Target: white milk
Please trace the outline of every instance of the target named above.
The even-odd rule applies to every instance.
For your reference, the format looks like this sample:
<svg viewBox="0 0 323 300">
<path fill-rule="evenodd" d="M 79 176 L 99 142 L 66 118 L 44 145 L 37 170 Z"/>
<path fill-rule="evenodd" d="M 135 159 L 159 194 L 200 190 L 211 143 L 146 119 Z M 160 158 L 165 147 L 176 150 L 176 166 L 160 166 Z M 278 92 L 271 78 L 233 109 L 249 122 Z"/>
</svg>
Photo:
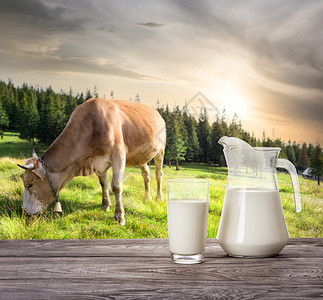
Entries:
<svg viewBox="0 0 323 300">
<path fill-rule="evenodd" d="M 189 255 L 203 253 L 205 249 L 205 244 L 207 231 L 208 213 L 208 201 L 204 199 L 169 199 L 167 207 L 168 217 L 168 222 L 169 244 L 171 253 Z"/>
<path fill-rule="evenodd" d="M 233 256 L 270 256 L 278 254 L 286 244 L 289 239 L 284 216 L 280 198 L 278 190 L 252 190 L 228 189 L 226 193 L 224 204 L 217 238 L 222 248 L 229 254 Z"/>
</svg>

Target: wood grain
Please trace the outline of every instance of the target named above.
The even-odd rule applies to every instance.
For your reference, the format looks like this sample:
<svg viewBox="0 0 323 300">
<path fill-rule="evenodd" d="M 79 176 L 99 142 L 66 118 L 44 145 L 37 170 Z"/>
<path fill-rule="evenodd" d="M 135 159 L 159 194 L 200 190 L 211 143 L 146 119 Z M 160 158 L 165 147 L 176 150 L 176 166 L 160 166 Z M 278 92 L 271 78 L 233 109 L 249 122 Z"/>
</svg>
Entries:
<svg viewBox="0 0 323 300">
<path fill-rule="evenodd" d="M 323 239 L 293 239 L 277 257 L 262 259 L 240 259 L 228 257 L 219 246 L 215 238 L 207 241 L 205 262 L 197 265 L 178 265 L 170 261 L 167 240 L 16 240 L 0 241 L 0 299 L 175 299 L 310 299 L 323 297 Z"/>
</svg>

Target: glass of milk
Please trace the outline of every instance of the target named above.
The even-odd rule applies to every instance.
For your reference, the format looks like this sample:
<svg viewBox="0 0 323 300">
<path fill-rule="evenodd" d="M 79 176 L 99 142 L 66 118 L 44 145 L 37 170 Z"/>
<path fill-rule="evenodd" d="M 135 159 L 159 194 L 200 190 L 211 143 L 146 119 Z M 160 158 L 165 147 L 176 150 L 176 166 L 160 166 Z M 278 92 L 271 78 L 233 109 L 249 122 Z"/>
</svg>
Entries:
<svg viewBox="0 0 323 300">
<path fill-rule="evenodd" d="M 172 261 L 176 263 L 187 264 L 203 263 L 204 258 L 208 218 L 209 196 L 209 180 L 199 179 L 169 179 L 167 182 L 167 206 L 168 224 L 169 244 Z"/>
</svg>

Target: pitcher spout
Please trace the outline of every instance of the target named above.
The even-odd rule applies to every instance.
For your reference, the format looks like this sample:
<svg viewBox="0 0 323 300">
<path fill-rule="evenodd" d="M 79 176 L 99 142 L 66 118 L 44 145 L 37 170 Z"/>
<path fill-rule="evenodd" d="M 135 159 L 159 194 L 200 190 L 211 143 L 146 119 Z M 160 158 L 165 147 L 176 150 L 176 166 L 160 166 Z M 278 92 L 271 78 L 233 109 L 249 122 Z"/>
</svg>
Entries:
<svg viewBox="0 0 323 300">
<path fill-rule="evenodd" d="M 229 137 L 225 136 L 221 138 L 220 138 L 218 142 L 219 144 L 223 146 L 224 150 L 245 149 L 253 149 L 253 147 L 251 146 L 246 142 L 238 138 L 234 137 Z"/>
</svg>

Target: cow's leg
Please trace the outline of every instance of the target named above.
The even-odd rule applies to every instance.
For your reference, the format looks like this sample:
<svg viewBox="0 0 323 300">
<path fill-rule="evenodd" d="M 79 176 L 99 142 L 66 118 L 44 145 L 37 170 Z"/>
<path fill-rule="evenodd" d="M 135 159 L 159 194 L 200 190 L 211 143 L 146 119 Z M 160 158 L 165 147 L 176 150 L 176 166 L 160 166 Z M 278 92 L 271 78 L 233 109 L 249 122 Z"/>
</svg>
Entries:
<svg viewBox="0 0 323 300">
<path fill-rule="evenodd" d="M 150 171 L 148 166 L 146 162 L 144 165 L 140 166 L 141 171 L 143 179 L 144 179 L 145 191 L 145 198 L 148 199 L 150 198 Z"/>
<path fill-rule="evenodd" d="M 157 200 L 163 201 L 162 189 L 162 185 L 161 187 L 162 182 L 163 172 L 162 168 L 163 168 L 164 149 L 165 148 L 162 148 L 159 152 L 154 158 L 155 164 L 155 173 L 157 184 Z"/>
<path fill-rule="evenodd" d="M 104 175 L 98 175 L 99 180 L 102 188 L 102 205 L 101 207 L 104 211 L 110 208 L 111 207 L 111 203 L 108 188 L 108 178 L 107 173 L 102 174 Z"/>
<path fill-rule="evenodd" d="M 112 164 L 113 171 L 113 175 L 111 184 L 112 190 L 115 196 L 115 220 L 119 221 L 120 226 L 121 225 L 125 225 L 124 211 L 122 203 L 122 182 L 125 169 L 125 153 L 118 153 L 120 154 L 114 156 Z"/>
</svg>

